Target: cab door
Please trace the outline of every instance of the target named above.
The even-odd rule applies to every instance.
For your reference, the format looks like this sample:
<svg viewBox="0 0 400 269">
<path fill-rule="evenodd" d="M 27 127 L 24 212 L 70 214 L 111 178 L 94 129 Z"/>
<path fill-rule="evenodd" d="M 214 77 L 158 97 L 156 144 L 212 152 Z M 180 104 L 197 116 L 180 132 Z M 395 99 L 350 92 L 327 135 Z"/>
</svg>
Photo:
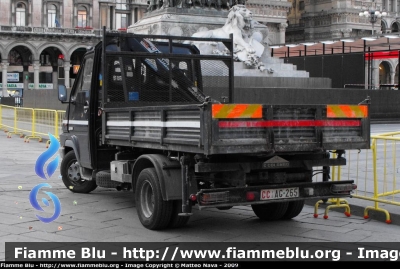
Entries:
<svg viewBox="0 0 400 269">
<path fill-rule="evenodd" d="M 94 53 L 86 55 L 80 67 L 80 70 L 78 74 L 77 81 L 74 83 L 74 87 L 71 94 L 71 98 L 69 116 L 69 131 L 71 135 L 75 135 L 78 139 L 79 144 L 80 166 L 87 168 L 92 168 L 91 164 L 89 146 L 89 109 L 93 67 L 94 57 Z"/>
</svg>

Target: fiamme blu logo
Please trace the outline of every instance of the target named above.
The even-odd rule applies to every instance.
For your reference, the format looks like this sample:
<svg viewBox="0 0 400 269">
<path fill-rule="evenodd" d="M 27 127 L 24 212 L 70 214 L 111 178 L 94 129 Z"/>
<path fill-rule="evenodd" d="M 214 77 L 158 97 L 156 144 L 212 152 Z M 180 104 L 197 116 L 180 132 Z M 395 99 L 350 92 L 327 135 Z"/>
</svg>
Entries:
<svg viewBox="0 0 400 269">
<path fill-rule="evenodd" d="M 34 208 L 38 211 L 45 213 L 45 215 L 49 215 L 48 211 L 42 208 L 50 209 L 51 208 L 49 200 L 47 198 L 43 197 L 38 202 L 38 196 L 47 195 L 50 199 L 54 206 L 52 214 L 50 217 L 46 217 L 36 214 L 36 217 L 41 221 L 45 223 L 49 223 L 55 220 L 60 216 L 61 210 L 61 205 L 59 200 L 57 196 L 51 192 L 42 190 L 41 194 L 40 192 L 42 188 L 52 188 L 50 184 L 46 183 L 41 183 L 33 187 L 29 195 L 29 199 L 32 206 Z M 60 147 L 60 143 L 53 135 L 49 133 L 50 145 L 48 149 L 39 156 L 36 162 L 35 167 L 35 172 L 41 179 L 46 180 L 50 178 L 53 175 L 57 168 L 60 160 L 59 155 L 54 156 L 58 151 Z M 49 161 L 52 157 L 54 160 Z M 46 167 L 47 161 L 48 163 Z"/>
</svg>

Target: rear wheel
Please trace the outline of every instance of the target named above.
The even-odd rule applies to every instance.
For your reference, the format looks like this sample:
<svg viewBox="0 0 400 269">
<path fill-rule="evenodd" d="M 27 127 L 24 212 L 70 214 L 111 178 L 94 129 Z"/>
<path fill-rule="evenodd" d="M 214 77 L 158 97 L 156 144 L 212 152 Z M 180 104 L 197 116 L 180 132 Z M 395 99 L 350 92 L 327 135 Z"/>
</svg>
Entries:
<svg viewBox="0 0 400 269">
<path fill-rule="evenodd" d="M 272 221 L 281 219 L 285 214 L 288 208 L 289 203 L 287 202 L 276 202 L 278 203 L 260 204 L 252 205 L 252 208 L 254 212 L 261 220 L 265 220 Z"/>
<path fill-rule="evenodd" d="M 282 219 L 287 219 L 285 220 L 291 219 L 299 215 L 304 207 L 305 201 L 303 200 L 300 201 L 295 201 L 289 202 L 288 208 L 284 215 L 283 215 Z"/>
<path fill-rule="evenodd" d="M 158 178 L 156 172 L 154 168 L 146 168 L 140 172 L 137 180 L 136 187 L 136 207 L 139 218 L 143 226 L 151 230 L 158 230 L 165 229 L 170 222 L 173 209 L 173 205 L 172 201 L 164 201 L 162 197 L 161 190 Z"/>
<path fill-rule="evenodd" d="M 63 182 L 66 187 L 71 191 L 77 193 L 89 193 L 97 188 L 96 182 L 93 180 L 85 180 L 81 178 L 80 171 L 80 167 L 77 161 L 74 151 L 69 151 L 64 157 L 61 163 L 61 167 L 60 168 Z"/>
</svg>

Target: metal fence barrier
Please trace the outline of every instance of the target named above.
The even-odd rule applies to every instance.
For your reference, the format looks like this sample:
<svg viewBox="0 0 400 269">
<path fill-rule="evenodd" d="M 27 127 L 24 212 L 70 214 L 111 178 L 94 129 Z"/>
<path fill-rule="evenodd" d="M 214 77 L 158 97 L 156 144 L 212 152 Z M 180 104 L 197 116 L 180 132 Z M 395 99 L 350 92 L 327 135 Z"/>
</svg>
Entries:
<svg viewBox="0 0 400 269">
<path fill-rule="evenodd" d="M 43 141 L 43 137 L 47 137 L 49 133 L 50 133 L 59 139 L 59 135 L 62 128 L 62 118 L 64 117 L 65 111 L 57 110 L 25 108 L 2 105 L 0 105 L 0 128 L 6 132 L 8 138 L 11 138 L 13 134 L 18 135 L 22 138 L 24 138 L 24 142 L 28 143 L 32 139 L 38 139 L 39 143 Z M 48 147 L 49 139 L 46 144 Z"/>
<path fill-rule="evenodd" d="M 400 142 L 400 132 L 392 132 L 383 134 L 370 136 L 372 140 L 371 144 L 372 164 L 372 169 L 367 157 L 365 159 L 366 164 L 364 172 L 365 176 L 358 178 L 357 176 L 357 185 L 360 186 L 353 197 L 375 202 L 373 206 L 367 206 L 364 211 L 364 218 L 369 218 L 369 211 L 373 210 L 384 213 L 386 218 L 386 223 L 391 223 L 391 220 L 389 211 L 380 207 L 380 203 L 382 203 L 400 206 L 400 186 L 399 181 L 400 159 Z"/>
<path fill-rule="evenodd" d="M 332 198 L 330 199 L 317 201 L 314 208 L 314 217 L 317 218 L 318 216 L 318 207 L 323 203 L 329 204 L 327 205 L 325 209 L 324 215 L 324 219 L 328 219 L 328 213 L 330 209 L 335 208 L 344 208 L 345 210 L 344 214 L 348 217 L 352 216 L 351 215 L 350 210 L 350 206 L 346 199 L 340 198 Z M 341 166 L 333 166 L 332 168 L 326 167 L 326 169 L 331 169 L 330 174 L 332 182 L 333 181 L 340 181 L 341 177 L 341 170 L 342 170 Z M 333 158 L 337 158 L 338 157 L 336 151 L 332 152 Z"/>
<path fill-rule="evenodd" d="M 333 180 L 354 180 L 357 186 L 352 197 L 373 202 L 373 205 L 364 207 L 364 218 L 369 218 L 370 211 L 382 212 L 385 216 L 385 222 L 389 224 L 392 222 L 389 210 L 381 207 L 381 204 L 400 206 L 400 132 L 392 132 L 371 136 L 371 149 L 362 151 L 356 150 L 352 150 L 346 151 L 345 156 L 347 162 L 346 166 L 338 166 L 332 167 L 331 174 Z M 344 207 L 346 216 L 350 216 L 350 208 L 346 199 L 330 199 L 327 201 L 318 201 L 315 205 L 315 216 L 318 216 L 317 211 L 318 207 L 321 203 L 326 202 L 331 205 L 326 207 L 324 218 L 328 218 L 328 211 L 335 207 Z"/>
</svg>

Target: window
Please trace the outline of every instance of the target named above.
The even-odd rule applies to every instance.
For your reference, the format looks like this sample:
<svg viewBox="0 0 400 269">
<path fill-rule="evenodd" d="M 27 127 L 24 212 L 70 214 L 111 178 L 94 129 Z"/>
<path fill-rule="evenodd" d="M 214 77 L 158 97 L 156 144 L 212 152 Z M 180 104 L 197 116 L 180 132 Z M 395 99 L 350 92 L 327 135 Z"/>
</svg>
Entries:
<svg viewBox="0 0 400 269">
<path fill-rule="evenodd" d="M 26 24 L 26 7 L 24 3 L 19 3 L 17 4 L 16 13 L 16 26 L 25 26 Z"/>
<path fill-rule="evenodd" d="M 127 1 L 128 0 L 117 0 L 116 9 L 121 10 L 128 10 Z"/>
<path fill-rule="evenodd" d="M 91 85 L 91 81 L 93 66 L 93 57 L 86 57 L 85 61 L 81 67 L 82 69 L 82 73 L 79 78 L 79 81 L 77 82 L 77 86 L 75 95 L 80 92 L 86 92 L 85 96 L 86 95 L 88 98 Z"/>
<path fill-rule="evenodd" d="M 300 1 L 299 4 L 299 10 L 304 10 L 305 8 L 305 2 L 304 1 Z"/>
<path fill-rule="evenodd" d="M 55 5 L 50 5 L 47 12 L 48 14 L 48 27 L 52 27 L 51 28 L 55 27 L 59 27 L 59 23 L 57 19 L 57 9 Z"/>
<path fill-rule="evenodd" d="M 119 29 L 123 28 L 127 28 L 128 24 L 127 19 L 127 14 L 125 14 L 117 13 L 116 16 L 116 28 Z"/>
<path fill-rule="evenodd" d="M 116 11 L 116 29 L 125 29 L 129 26 L 130 22 L 129 11 L 130 10 L 128 1 L 126 0 L 117 0 Z"/>
<path fill-rule="evenodd" d="M 78 25 L 76 26 L 81 27 L 85 27 L 89 26 L 87 24 L 87 11 L 85 7 L 80 7 L 78 10 Z"/>
</svg>

